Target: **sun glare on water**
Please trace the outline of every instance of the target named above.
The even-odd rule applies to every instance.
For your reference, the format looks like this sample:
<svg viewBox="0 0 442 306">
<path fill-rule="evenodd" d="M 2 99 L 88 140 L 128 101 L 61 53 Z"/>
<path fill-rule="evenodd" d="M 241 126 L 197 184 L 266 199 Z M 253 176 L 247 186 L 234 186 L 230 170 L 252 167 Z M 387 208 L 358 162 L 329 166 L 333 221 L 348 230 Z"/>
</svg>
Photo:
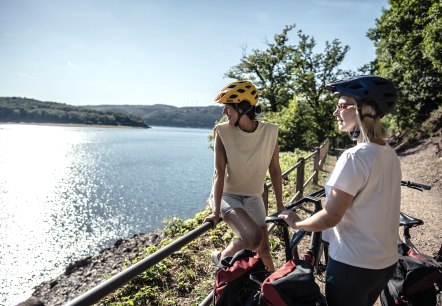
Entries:
<svg viewBox="0 0 442 306">
<path fill-rule="evenodd" d="M 118 239 L 140 233 L 151 232 L 161 227 L 164 219 L 173 216 L 187 218 L 203 207 L 210 191 L 213 168 L 213 152 L 207 148 L 207 135 L 211 130 L 200 130 L 172 128 L 138 129 L 10 124 L 0 124 L 0 305 L 15 305 L 31 296 L 34 287 L 63 273 L 66 267 L 72 262 L 97 253 L 104 248 L 110 246 Z"/>
<path fill-rule="evenodd" d="M 1 210 L 0 233 L 0 240 L 3 244 L 0 250 L 0 260 L 2 267 L 2 273 L 0 273 L 0 283 L 3 288 L 18 286 L 30 280 L 23 279 L 24 275 L 31 278 L 36 276 L 33 271 L 40 270 L 35 266 L 44 265 L 54 259 L 37 252 L 40 246 L 47 245 L 47 240 L 51 239 L 53 226 L 47 216 L 53 214 L 53 207 L 50 200 L 61 180 L 66 177 L 74 160 L 69 152 L 74 144 L 84 141 L 78 133 L 70 133 L 62 127 L 22 125 L 0 125 L 0 206 Z M 16 258 L 10 250 L 14 250 L 14 254 L 19 253 L 21 258 Z M 11 274 L 17 277 L 10 278 Z"/>
</svg>

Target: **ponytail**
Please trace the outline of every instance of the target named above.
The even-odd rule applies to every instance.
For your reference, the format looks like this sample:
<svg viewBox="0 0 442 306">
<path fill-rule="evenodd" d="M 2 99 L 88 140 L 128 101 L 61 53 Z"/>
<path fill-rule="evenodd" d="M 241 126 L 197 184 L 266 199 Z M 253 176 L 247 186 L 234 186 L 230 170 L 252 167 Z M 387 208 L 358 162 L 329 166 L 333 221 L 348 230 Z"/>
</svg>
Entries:
<svg viewBox="0 0 442 306">
<path fill-rule="evenodd" d="M 357 142 L 372 142 L 373 139 L 380 138 L 385 139 L 388 135 L 387 131 L 381 122 L 381 116 L 377 115 L 375 109 L 371 105 L 363 104 L 360 109 L 356 109 L 358 125 L 360 129 L 360 134 Z"/>
</svg>

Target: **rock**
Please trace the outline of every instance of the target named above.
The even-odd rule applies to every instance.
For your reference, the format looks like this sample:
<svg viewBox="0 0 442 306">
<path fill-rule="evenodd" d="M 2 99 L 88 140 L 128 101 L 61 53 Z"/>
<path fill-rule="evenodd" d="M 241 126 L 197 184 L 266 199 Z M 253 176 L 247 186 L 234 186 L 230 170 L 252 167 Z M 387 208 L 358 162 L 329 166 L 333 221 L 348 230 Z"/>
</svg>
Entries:
<svg viewBox="0 0 442 306">
<path fill-rule="evenodd" d="M 114 247 L 118 247 L 123 243 L 123 239 L 121 239 L 117 240 L 114 244 Z"/>
<path fill-rule="evenodd" d="M 76 261 L 70 264 L 66 269 L 64 274 L 67 275 L 71 274 L 72 273 L 76 270 L 81 268 L 89 264 L 91 260 L 91 258 L 90 256 L 86 258 L 81 260 Z"/>
<path fill-rule="evenodd" d="M 18 306 L 45 306 L 45 305 L 42 301 L 37 298 L 33 297 L 32 297 L 27 300 L 17 305 Z"/>
<path fill-rule="evenodd" d="M 115 242 L 113 246 L 103 249 L 98 254 L 75 261 L 68 266 L 63 274 L 52 280 L 43 283 L 37 286 L 31 298 L 18 305 L 22 306 L 38 306 L 42 305 L 53 306 L 63 305 L 83 293 L 93 288 L 110 277 L 120 272 L 126 267 L 124 262 L 140 256 L 138 245 L 146 245 L 146 242 L 159 242 L 164 235 L 153 233 L 151 234 L 140 234 L 128 239 L 120 239 Z"/>
</svg>

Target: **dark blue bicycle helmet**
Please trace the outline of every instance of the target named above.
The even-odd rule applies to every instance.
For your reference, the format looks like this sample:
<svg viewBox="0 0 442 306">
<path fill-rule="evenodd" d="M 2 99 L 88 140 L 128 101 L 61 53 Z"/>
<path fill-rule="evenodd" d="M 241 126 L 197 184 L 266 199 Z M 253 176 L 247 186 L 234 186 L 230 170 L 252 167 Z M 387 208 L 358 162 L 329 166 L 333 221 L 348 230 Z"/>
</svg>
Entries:
<svg viewBox="0 0 442 306">
<path fill-rule="evenodd" d="M 389 80 L 378 76 L 366 75 L 361 75 L 332 83 L 326 85 L 326 89 L 337 95 L 342 95 L 351 97 L 355 99 L 359 110 L 364 103 L 374 107 L 377 115 L 382 116 L 392 112 L 396 104 L 397 98 L 397 94 L 393 83 Z"/>
</svg>

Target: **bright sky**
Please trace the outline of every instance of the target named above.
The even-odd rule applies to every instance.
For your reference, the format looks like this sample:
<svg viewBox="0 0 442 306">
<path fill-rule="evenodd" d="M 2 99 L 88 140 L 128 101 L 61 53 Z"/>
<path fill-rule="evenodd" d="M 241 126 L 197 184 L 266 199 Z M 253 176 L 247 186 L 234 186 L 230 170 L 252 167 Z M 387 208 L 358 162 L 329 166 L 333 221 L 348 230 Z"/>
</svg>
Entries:
<svg viewBox="0 0 442 306">
<path fill-rule="evenodd" d="M 314 37 L 318 44 L 318 51 L 322 51 L 327 40 L 331 41 L 336 38 L 351 48 L 347 55 L 342 68 L 355 70 L 375 58 L 373 43 L 366 36 L 367 29 L 375 27 L 375 20 L 388 5 L 387 0 L 276 0 L 272 1 L 258 0 L 86 0 L 0 0 L 0 96 L 15 96 L 78 105 L 95 104 L 166 104 L 178 106 L 202 106 L 211 105 L 218 91 L 231 80 L 224 77 L 229 68 L 239 63 L 244 47 L 248 50 L 265 48 L 265 41 L 272 41 L 274 35 L 280 33 L 285 25 L 296 24 L 296 29 L 291 31 L 291 42 L 296 43 L 296 31 L 300 29 L 305 33 Z"/>
</svg>

